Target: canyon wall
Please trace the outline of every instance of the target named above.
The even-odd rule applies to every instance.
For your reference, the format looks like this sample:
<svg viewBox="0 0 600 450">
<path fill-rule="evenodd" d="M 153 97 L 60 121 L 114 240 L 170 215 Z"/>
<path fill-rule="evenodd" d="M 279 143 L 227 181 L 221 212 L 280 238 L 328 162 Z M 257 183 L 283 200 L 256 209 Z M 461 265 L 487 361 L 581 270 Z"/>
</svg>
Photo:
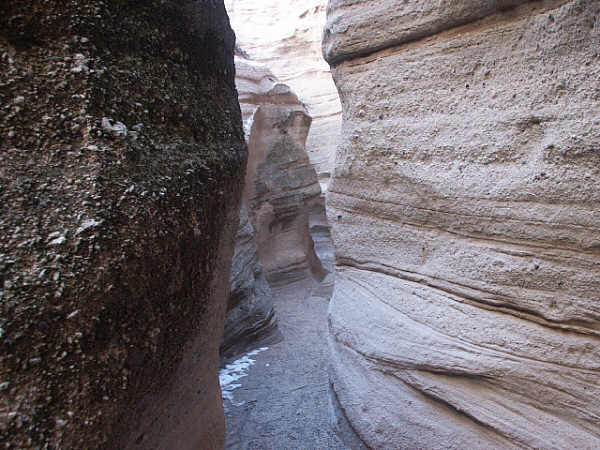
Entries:
<svg viewBox="0 0 600 450">
<path fill-rule="evenodd" d="M 266 65 L 236 55 L 236 82 L 248 144 L 248 160 L 244 198 L 255 230 L 259 258 L 268 282 L 273 285 L 292 282 L 306 277 L 323 278 L 325 273 L 315 252 L 309 229 L 309 214 L 321 192 L 315 171 L 306 155 L 305 144 L 311 121 L 306 109 L 289 86 L 278 81 Z"/>
<path fill-rule="evenodd" d="M 2 284 L 0 294 L 0 442 L 16 448 L 220 448 L 224 441 L 224 424 L 218 379 L 218 352 L 229 285 L 229 275 L 247 152 L 234 83 L 234 39 L 223 5 L 210 1 L 74 2 L 16 0 L 0 4 L 0 276 Z"/>
<path fill-rule="evenodd" d="M 330 0 L 324 45 L 343 104 L 342 136 L 327 200 L 339 274 L 330 308 L 331 381 L 342 412 L 369 448 L 589 448 L 600 447 L 600 80 L 600 2 L 579 0 L 506 0 L 389 2 Z"/>
<path fill-rule="evenodd" d="M 280 339 L 273 306 L 273 297 L 259 260 L 255 231 L 251 223 L 246 206 L 242 205 L 240 212 L 240 224 L 236 235 L 230 282 L 231 288 L 228 299 L 226 320 L 220 354 L 223 359 L 239 354 L 253 344 L 260 342 L 262 346 Z"/>
<path fill-rule="evenodd" d="M 339 98 L 327 64 L 322 57 L 321 42 L 323 27 L 325 23 L 325 0 L 294 0 L 286 2 L 280 2 L 273 0 L 226 0 L 225 2 L 237 40 L 237 45 L 244 49 L 252 59 L 267 64 L 279 80 L 289 85 L 306 106 L 313 120 L 307 139 L 306 147 L 310 160 L 317 172 L 323 188 L 325 188 L 333 166 L 341 122 L 341 108 Z"/>
<path fill-rule="evenodd" d="M 310 163 L 304 146 L 311 122 L 306 109 L 288 85 L 280 82 L 266 65 L 246 58 L 244 51 L 238 48 L 235 57 L 236 81 L 246 137 L 249 149 L 244 196 L 231 271 L 231 288 L 221 354 L 225 359 L 239 353 L 251 345 L 260 342 L 262 346 L 282 338 L 278 330 L 269 283 L 273 285 L 287 284 L 307 277 L 322 279 L 326 274 L 315 251 L 309 227 L 309 217 L 312 210 L 319 205 L 321 193 L 315 170 Z"/>
</svg>

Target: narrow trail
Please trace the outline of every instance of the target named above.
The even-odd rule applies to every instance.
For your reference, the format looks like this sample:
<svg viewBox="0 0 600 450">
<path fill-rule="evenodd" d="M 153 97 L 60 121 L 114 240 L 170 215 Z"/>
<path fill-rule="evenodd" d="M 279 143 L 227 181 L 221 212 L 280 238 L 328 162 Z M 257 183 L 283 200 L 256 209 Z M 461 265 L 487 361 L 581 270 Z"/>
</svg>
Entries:
<svg viewBox="0 0 600 450">
<path fill-rule="evenodd" d="M 278 322 L 285 340 L 253 356 L 255 364 L 247 369 L 248 376 L 237 381 L 243 386 L 231 391 L 233 399 L 224 401 L 227 423 L 227 437 L 226 448 L 231 450 L 260 449 L 278 450 L 289 449 L 326 449 L 341 450 L 347 448 L 330 427 L 328 415 L 327 332 L 327 314 L 328 298 L 319 295 L 319 285 L 313 282 L 303 282 L 274 289 Z"/>
</svg>

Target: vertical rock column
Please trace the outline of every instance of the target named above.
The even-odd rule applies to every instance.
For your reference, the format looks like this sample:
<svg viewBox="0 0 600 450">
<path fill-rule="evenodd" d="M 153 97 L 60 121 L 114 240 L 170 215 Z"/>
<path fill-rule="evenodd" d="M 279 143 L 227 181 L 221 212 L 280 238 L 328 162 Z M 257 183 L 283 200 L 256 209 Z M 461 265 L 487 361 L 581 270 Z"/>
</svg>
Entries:
<svg viewBox="0 0 600 450">
<path fill-rule="evenodd" d="M 213 1 L 33 2 L 14 0 L 0 5 L 0 368 L 0 441 L 16 448 L 215 448 L 223 446 L 224 424 L 218 380 L 218 349 L 223 326 L 231 260 L 246 153 L 234 82 L 233 37 L 223 5 Z"/>
<path fill-rule="evenodd" d="M 255 229 L 260 262 L 270 284 L 282 284 L 308 277 L 324 278 L 324 271 L 316 254 L 309 230 L 309 213 L 321 192 L 316 173 L 306 153 L 305 144 L 311 121 L 305 107 L 287 85 L 279 82 L 265 65 L 236 56 L 236 81 L 248 143 L 248 162 L 244 197 Z"/>
<path fill-rule="evenodd" d="M 599 2 L 585 1 L 446 1 L 392 2 L 331 0 L 324 45 L 343 104 L 343 130 L 328 200 L 339 274 L 330 308 L 331 381 L 341 408 L 358 434 L 372 448 L 597 448 L 600 444 L 600 192 Z"/>
</svg>

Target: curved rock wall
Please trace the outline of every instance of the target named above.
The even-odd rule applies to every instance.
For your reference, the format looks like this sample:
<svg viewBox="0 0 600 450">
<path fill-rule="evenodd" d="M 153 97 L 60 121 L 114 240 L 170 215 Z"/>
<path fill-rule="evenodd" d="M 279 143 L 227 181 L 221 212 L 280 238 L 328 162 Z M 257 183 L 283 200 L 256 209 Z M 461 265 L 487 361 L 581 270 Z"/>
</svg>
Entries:
<svg viewBox="0 0 600 450">
<path fill-rule="evenodd" d="M 222 4 L 206 1 L 101 2 L 13 1 L 0 4 L 0 325 L 0 442 L 16 448 L 220 448 L 224 440 L 224 424 L 218 380 L 218 355 L 246 153 L 234 83 L 233 36 Z"/>
<path fill-rule="evenodd" d="M 289 85 L 307 107 L 308 113 L 313 119 L 306 143 L 306 150 L 324 188 L 328 181 L 332 170 L 341 124 L 341 105 L 327 63 L 323 60 L 321 46 L 322 33 L 325 22 L 325 0 L 293 0 L 286 2 L 271 0 L 226 0 L 225 4 L 235 31 L 238 45 L 246 51 L 252 59 L 267 64 L 279 80 Z"/>
<path fill-rule="evenodd" d="M 265 65 L 236 56 L 236 81 L 248 143 L 248 163 L 246 175 L 245 199 L 252 222 L 256 231 L 259 258 L 268 281 L 272 284 L 290 283 L 297 279 L 308 277 L 323 278 L 324 272 L 315 251 L 309 228 L 309 214 L 321 192 L 315 170 L 310 163 L 305 150 L 305 144 L 311 121 L 305 108 L 287 85 L 279 82 Z"/>
<path fill-rule="evenodd" d="M 231 289 L 228 299 L 227 314 L 220 354 L 223 359 L 241 353 L 249 346 L 259 341 L 262 345 L 280 338 L 275 317 L 272 294 L 259 260 L 254 228 L 250 222 L 246 206 L 242 205 L 240 212 L 240 224 L 235 239 L 235 246 L 230 279 Z"/>
<path fill-rule="evenodd" d="M 342 409 L 359 435 L 372 448 L 598 448 L 600 444 L 600 159 L 600 58 L 600 3 L 585 1 L 450 1 L 388 2 L 331 0 L 324 45 L 343 104 L 343 132 L 327 200 L 339 274 L 330 308 L 331 381 Z"/>
</svg>

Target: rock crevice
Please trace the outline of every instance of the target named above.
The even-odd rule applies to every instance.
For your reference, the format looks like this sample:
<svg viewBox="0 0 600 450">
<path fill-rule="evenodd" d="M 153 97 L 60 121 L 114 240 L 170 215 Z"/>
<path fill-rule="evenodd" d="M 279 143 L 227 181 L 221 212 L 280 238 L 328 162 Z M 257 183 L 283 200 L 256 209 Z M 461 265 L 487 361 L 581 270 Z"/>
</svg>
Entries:
<svg viewBox="0 0 600 450">
<path fill-rule="evenodd" d="M 322 29 L 325 23 L 325 0 L 294 0 L 284 3 L 273 0 L 226 0 L 225 4 L 231 18 L 232 26 L 236 32 L 237 44 L 244 49 L 253 60 L 266 64 L 280 81 L 289 85 L 307 108 L 307 112 L 313 119 L 306 143 L 306 151 L 324 189 L 331 175 L 341 123 L 341 105 L 326 62 L 322 59 L 321 44 Z"/>
<path fill-rule="evenodd" d="M 312 120 L 305 107 L 287 85 L 278 81 L 271 71 L 263 64 L 236 56 L 237 82 L 239 96 L 247 137 L 249 153 L 244 196 L 256 234 L 259 258 L 268 281 L 272 284 L 290 283 L 303 278 L 323 278 L 325 274 L 315 251 L 309 228 L 309 214 L 314 204 L 318 201 L 321 191 L 316 172 L 307 155 L 305 145 Z"/>
<path fill-rule="evenodd" d="M 289 86 L 279 81 L 266 65 L 247 58 L 242 50 L 238 48 L 236 59 L 236 81 L 249 151 L 244 192 L 244 202 L 234 255 L 232 275 L 232 288 L 229 299 L 226 325 L 221 354 L 224 359 L 239 352 L 249 345 L 266 344 L 282 338 L 277 328 L 270 286 L 286 285 L 302 279 L 323 278 L 326 273 L 315 251 L 309 227 L 309 214 L 317 202 L 321 193 L 315 170 L 310 163 L 305 149 L 305 145 L 311 122 L 306 109 Z"/>
</svg>

